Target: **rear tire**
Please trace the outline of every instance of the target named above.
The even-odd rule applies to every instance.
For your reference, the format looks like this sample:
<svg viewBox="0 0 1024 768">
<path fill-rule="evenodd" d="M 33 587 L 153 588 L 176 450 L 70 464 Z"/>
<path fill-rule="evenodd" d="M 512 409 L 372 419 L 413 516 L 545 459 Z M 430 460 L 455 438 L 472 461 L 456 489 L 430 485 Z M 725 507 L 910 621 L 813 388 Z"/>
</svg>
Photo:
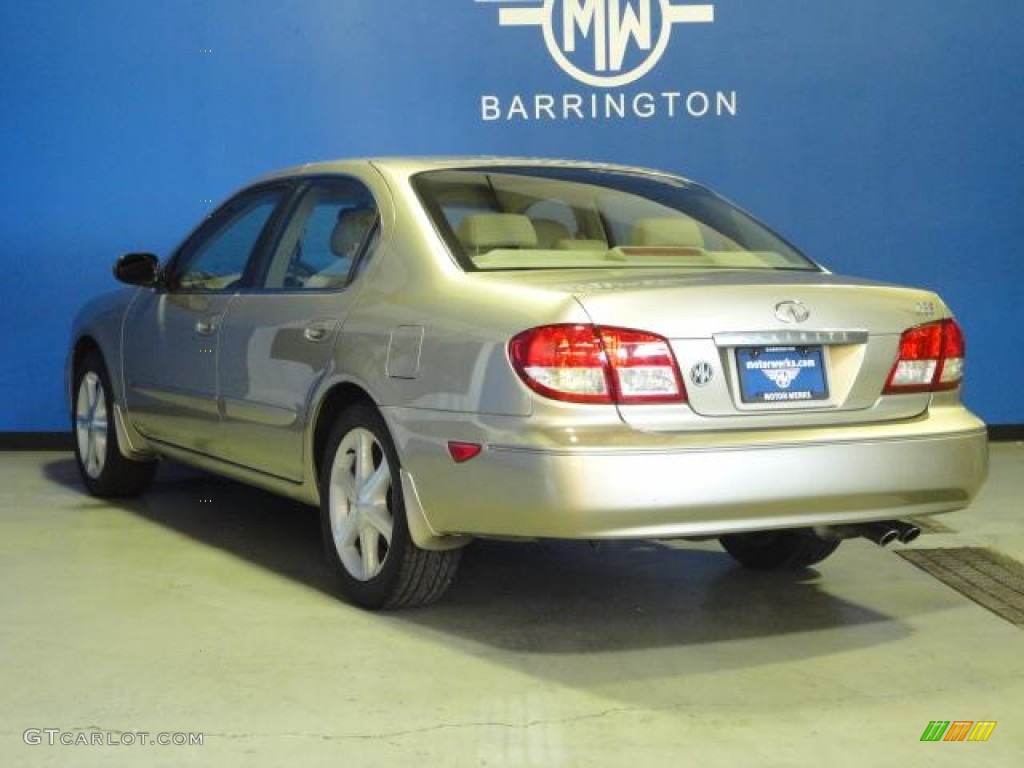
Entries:
<svg viewBox="0 0 1024 768">
<path fill-rule="evenodd" d="M 391 609 L 429 604 L 440 598 L 452 583 L 461 557 L 461 550 L 431 551 L 419 548 L 412 540 L 409 532 L 400 478 L 400 463 L 387 427 L 380 414 L 372 405 L 360 403 L 350 407 L 341 414 L 328 439 L 320 473 L 321 524 L 327 558 L 337 573 L 342 593 L 350 602 L 367 609 Z"/>
<path fill-rule="evenodd" d="M 129 459 L 122 455 L 114 422 L 114 402 L 109 377 L 104 364 L 98 353 L 90 352 L 85 355 L 76 368 L 74 382 L 74 396 L 71 416 L 74 435 L 76 464 L 83 482 L 90 493 L 98 497 L 124 497 L 137 495 L 146 489 L 153 479 L 157 465 L 156 461 L 141 461 Z"/>
<path fill-rule="evenodd" d="M 731 556 L 745 567 L 758 570 L 799 569 L 808 567 L 822 561 L 835 552 L 841 542 L 840 538 L 822 538 L 810 529 L 797 529 L 793 530 L 768 531 L 726 535 L 719 538 L 722 546 Z"/>
</svg>

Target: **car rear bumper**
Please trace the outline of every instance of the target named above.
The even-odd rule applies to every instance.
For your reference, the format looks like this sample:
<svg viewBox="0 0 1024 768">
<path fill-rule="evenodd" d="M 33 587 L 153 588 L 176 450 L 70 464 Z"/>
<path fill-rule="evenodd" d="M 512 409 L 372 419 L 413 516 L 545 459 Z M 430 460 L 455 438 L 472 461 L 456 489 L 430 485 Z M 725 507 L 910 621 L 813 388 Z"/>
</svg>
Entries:
<svg viewBox="0 0 1024 768">
<path fill-rule="evenodd" d="M 446 455 L 443 423 L 447 422 L 451 439 L 465 439 L 450 415 L 434 420 L 410 419 L 419 429 L 394 428 L 417 501 L 434 533 L 540 538 L 657 538 L 718 535 L 731 532 L 840 524 L 953 511 L 968 505 L 987 475 L 987 436 L 983 424 L 962 407 L 937 408 L 910 423 L 793 431 L 670 435 L 619 430 L 609 446 L 609 431 L 603 433 L 599 444 L 530 445 L 497 431 L 478 457 L 458 465 Z M 393 425 L 405 423 L 399 414 L 391 413 Z"/>
</svg>

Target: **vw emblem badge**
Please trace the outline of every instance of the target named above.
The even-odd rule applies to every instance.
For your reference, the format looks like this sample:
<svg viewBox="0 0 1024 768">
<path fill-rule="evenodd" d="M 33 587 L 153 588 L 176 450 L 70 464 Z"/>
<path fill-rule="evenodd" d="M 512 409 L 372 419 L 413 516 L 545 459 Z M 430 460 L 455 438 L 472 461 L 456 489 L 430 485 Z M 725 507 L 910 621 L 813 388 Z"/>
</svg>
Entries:
<svg viewBox="0 0 1024 768">
<path fill-rule="evenodd" d="M 806 305 L 800 301 L 791 300 L 781 302 L 775 305 L 775 315 L 777 319 L 785 323 L 801 323 L 807 320 L 810 315 L 810 311 Z"/>
<path fill-rule="evenodd" d="M 702 361 L 695 364 L 690 371 L 690 380 L 697 386 L 705 386 L 710 383 L 713 378 L 714 371 L 710 363 Z"/>
</svg>

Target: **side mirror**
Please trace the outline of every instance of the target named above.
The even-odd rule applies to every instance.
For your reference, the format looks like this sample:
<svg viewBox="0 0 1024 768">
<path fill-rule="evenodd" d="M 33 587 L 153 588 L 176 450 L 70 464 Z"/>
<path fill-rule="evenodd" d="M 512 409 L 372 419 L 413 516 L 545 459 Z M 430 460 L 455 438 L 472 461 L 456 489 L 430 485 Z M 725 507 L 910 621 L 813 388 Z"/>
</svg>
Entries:
<svg viewBox="0 0 1024 768">
<path fill-rule="evenodd" d="M 113 268 L 114 277 L 119 281 L 131 285 L 146 287 L 154 287 L 160 283 L 160 272 L 159 259 L 152 253 L 130 253 L 120 257 L 116 262 Z"/>
</svg>

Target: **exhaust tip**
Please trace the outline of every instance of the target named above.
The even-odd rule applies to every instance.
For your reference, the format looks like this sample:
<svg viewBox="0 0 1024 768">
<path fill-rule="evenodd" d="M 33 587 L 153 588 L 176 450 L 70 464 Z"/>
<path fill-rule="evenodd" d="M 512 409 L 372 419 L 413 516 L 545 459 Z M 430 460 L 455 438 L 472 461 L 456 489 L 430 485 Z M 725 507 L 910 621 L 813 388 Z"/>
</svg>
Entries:
<svg viewBox="0 0 1024 768">
<path fill-rule="evenodd" d="M 893 542 L 900 539 L 900 532 L 895 521 L 883 521 L 881 522 L 863 524 L 857 528 L 859 535 L 871 541 L 879 546 L 884 547 Z"/>
<path fill-rule="evenodd" d="M 921 528 L 915 525 L 907 523 L 899 522 L 897 524 L 898 536 L 901 543 L 906 544 L 910 543 L 917 539 L 921 534 Z"/>
<path fill-rule="evenodd" d="M 877 543 L 883 547 L 897 540 L 901 540 L 899 532 L 894 529 L 890 529 L 878 535 Z"/>
</svg>

